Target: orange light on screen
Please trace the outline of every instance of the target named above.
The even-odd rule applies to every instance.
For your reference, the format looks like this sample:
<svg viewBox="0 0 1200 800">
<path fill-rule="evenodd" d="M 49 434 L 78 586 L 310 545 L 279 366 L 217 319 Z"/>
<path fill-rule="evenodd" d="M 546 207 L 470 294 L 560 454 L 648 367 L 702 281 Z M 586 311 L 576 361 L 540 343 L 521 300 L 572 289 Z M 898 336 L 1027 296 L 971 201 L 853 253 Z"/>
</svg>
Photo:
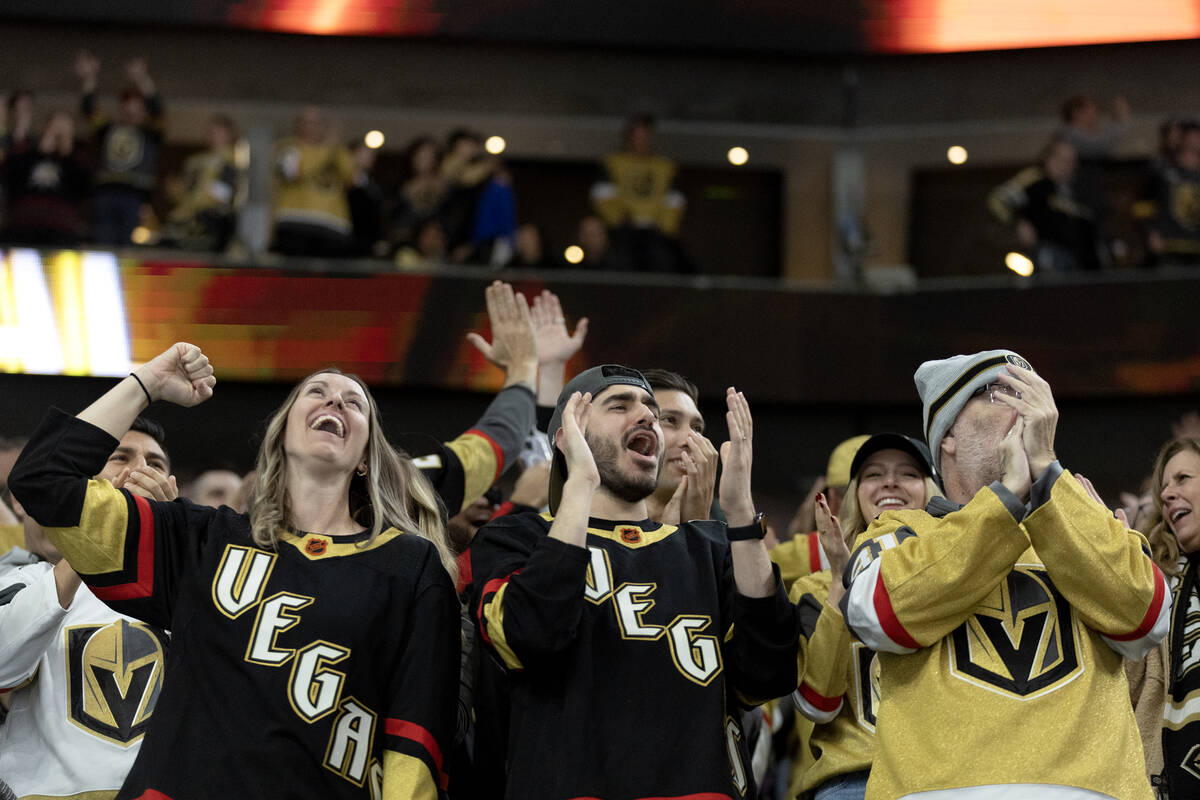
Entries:
<svg viewBox="0 0 1200 800">
<path fill-rule="evenodd" d="M 1000 3 L 993 0 L 873 0 L 865 27 L 872 49 L 888 52 L 948 52 L 1182 39 L 1200 37 L 1200 3 L 1195 0 L 1010 0 Z"/>
<path fill-rule="evenodd" d="M 264 30 L 323 35 L 413 35 L 430 34 L 435 31 L 443 15 L 432 10 L 434 0 L 254 0 L 235 8 L 230 14 L 230 22 Z"/>
</svg>

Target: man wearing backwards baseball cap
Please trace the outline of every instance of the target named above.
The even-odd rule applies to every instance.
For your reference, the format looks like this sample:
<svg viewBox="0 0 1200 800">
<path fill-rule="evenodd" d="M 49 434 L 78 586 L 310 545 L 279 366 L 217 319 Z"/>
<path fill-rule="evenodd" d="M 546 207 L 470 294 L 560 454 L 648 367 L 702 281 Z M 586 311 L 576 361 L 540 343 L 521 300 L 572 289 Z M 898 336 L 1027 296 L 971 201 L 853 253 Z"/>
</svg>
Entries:
<svg viewBox="0 0 1200 800">
<path fill-rule="evenodd" d="M 695 521 L 673 526 L 647 520 L 645 500 L 656 487 L 665 449 L 654 394 L 641 373 L 623 366 L 605 365 L 586 370 L 564 387 L 548 430 L 556 452 L 551 472 L 550 515 L 525 514 L 500 518 L 481 529 L 472 546 L 472 565 L 482 592 L 475 608 L 482 638 L 505 665 L 511 677 L 511 716 L 507 796 L 524 800 L 580 798 L 711 797 L 739 798 L 756 796 L 739 720 L 740 705 L 787 694 L 796 683 L 797 622 L 761 540 L 763 527 L 751 500 L 752 419 L 744 396 L 730 388 L 727 393 L 729 440 L 720 450 L 724 468 L 718 493 L 729 522 Z"/>
<path fill-rule="evenodd" d="M 1163 576 L 1153 564 L 1145 538 L 1112 517 L 1087 481 L 1063 470 L 1053 451 L 1058 414 L 1049 385 L 1016 352 L 996 350 L 923 363 L 914 376 L 923 405 L 926 437 L 947 495 L 921 510 L 885 512 L 859 537 L 846 571 L 848 589 L 841 606 L 852 633 L 879 653 L 881 701 L 867 798 L 1052 798 L 1056 800 L 1149 800 L 1154 796 L 1146 776 L 1121 658 L 1139 659 L 1166 634 L 1170 600 Z"/>
</svg>

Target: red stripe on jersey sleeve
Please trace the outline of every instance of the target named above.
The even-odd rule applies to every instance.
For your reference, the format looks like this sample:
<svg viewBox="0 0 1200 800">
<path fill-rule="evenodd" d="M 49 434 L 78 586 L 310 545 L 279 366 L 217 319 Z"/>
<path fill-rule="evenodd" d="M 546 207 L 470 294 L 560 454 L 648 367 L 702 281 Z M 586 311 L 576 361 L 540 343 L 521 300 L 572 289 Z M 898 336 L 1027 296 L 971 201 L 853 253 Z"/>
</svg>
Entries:
<svg viewBox="0 0 1200 800">
<path fill-rule="evenodd" d="M 504 467 L 504 452 L 490 436 L 478 429 L 470 429 L 463 435 L 474 435 L 482 438 L 489 444 L 493 451 L 496 462 L 496 470 L 493 478 L 493 482 L 499 478 L 503 471 Z"/>
<path fill-rule="evenodd" d="M 461 594 L 473 581 L 470 553 L 468 549 L 459 555 L 457 560 L 458 572 L 458 579 L 456 589 L 457 593 Z"/>
<path fill-rule="evenodd" d="M 485 642 L 491 647 L 492 641 L 488 633 L 483 610 L 488 598 L 500 590 L 500 588 L 510 580 L 512 576 L 518 574 L 521 570 L 517 570 L 501 578 L 496 578 L 486 583 L 481 593 L 480 600 L 477 611 L 477 617 L 481 634 Z"/>
<path fill-rule="evenodd" d="M 1103 634 L 1109 639 L 1116 641 L 1133 641 L 1145 637 L 1152 630 L 1160 615 L 1165 600 L 1166 590 L 1165 578 L 1157 566 L 1153 566 L 1155 578 L 1155 590 L 1150 606 L 1143 620 L 1135 630 L 1127 634 L 1118 635 L 1110 634 Z"/>
<path fill-rule="evenodd" d="M 413 741 L 420 745 L 429 755 L 437 770 L 437 776 L 439 785 L 442 790 L 447 790 L 449 779 L 443 770 L 442 754 L 436 740 L 428 730 L 418 724 L 403 720 L 388 718 L 385 721 L 385 732 L 389 735 L 395 736 Z"/>
<path fill-rule="evenodd" d="M 154 527 L 153 514 L 148 501 L 143 497 L 131 494 L 138 515 L 139 527 L 137 550 L 136 581 L 104 587 L 90 586 L 92 592 L 103 601 L 112 600 L 122 600 L 151 596 L 153 592 L 154 558 Z"/>
<path fill-rule="evenodd" d="M 505 501 L 499 505 L 489 518 L 491 520 L 510 514 L 514 509 L 514 504 L 510 501 Z"/>
<path fill-rule="evenodd" d="M 899 621 L 895 614 L 881 574 L 876 573 L 876 581 L 873 596 L 873 602 L 875 614 L 883 631 L 892 641 L 901 646 L 913 649 L 920 649 L 921 645 L 912 638 Z"/>
<path fill-rule="evenodd" d="M 818 710 L 826 713 L 836 711 L 842 703 L 841 696 L 833 698 L 826 697 L 813 690 L 807 683 L 801 683 L 799 690 L 801 695 L 807 703 Z"/>
</svg>

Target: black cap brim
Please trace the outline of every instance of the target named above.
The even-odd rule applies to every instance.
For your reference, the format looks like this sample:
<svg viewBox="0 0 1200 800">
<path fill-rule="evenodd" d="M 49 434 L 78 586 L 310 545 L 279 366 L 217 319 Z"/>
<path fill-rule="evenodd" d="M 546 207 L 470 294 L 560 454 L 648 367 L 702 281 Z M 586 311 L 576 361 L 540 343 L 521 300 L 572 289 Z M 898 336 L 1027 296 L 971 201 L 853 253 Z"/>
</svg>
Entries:
<svg viewBox="0 0 1200 800">
<path fill-rule="evenodd" d="M 932 478 L 935 474 L 927 446 L 922 442 L 906 435 L 895 433 L 880 433 L 872 436 L 860 446 L 851 463 L 850 476 L 852 480 L 856 478 L 865 461 L 873 454 L 885 449 L 896 449 L 911 455 L 925 475 Z"/>
</svg>

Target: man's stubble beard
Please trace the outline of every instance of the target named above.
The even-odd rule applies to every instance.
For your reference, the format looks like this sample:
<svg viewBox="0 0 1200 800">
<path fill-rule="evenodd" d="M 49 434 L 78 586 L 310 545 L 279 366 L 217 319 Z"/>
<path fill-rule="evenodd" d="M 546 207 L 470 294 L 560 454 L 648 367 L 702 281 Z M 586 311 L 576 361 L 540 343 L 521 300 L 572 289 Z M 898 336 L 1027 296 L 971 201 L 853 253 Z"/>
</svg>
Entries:
<svg viewBox="0 0 1200 800">
<path fill-rule="evenodd" d="M 591 450 L 600 478 L 602 486 L 615 497 L 623 501 L 631 503 L 641 501 L 653 494 L 658 484 L 658 474 L 648 475 L 639 472 L 634 475 L 623 474 L 617 466 L 620 454 L 618 447 L 609 440 L 594 439 L 585 433 L 585 440 Z M 660 457 L 658 473 L 662 473 L 663 463 Z"/>
<path fill-rule="evenodd" d="M 1003 478 L 1003 455 L 998 442 L 990 446 L 977 431 L 970 431 L 965 435 L 956 437 L 956 463 L 959 471 L 964 477 L 966 486 L 973 494 L 988 485 Z"/>
</svg>

